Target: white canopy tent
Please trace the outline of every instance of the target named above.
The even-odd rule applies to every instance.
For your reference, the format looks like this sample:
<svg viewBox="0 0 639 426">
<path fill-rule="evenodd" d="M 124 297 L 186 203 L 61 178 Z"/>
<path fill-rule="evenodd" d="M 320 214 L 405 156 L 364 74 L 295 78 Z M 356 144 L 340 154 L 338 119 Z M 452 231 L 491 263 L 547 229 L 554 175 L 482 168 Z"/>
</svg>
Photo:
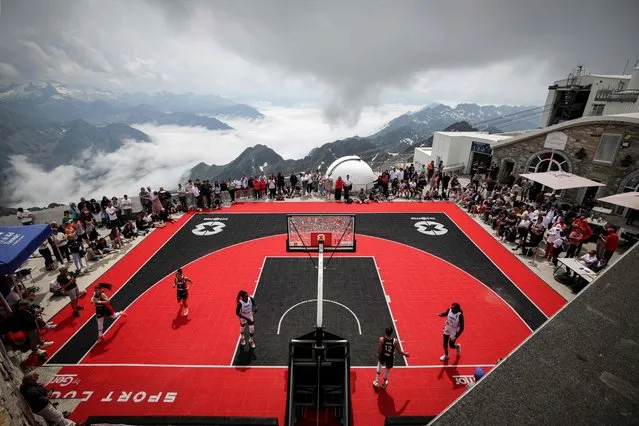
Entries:
<svg viewBox="0 0 639 426">
<path fill-rule="evenodd" d="M 554 190 L 559 190 L 577 188 L 581 188 L 599 186 L 605 186 L 605 184 L 598 182 L 572 174 L 560 171 L 552 171 L 550 172 L 522 174 L 520 176 L 533 181 L 537 182 Z"/>
<path fill-rule="evenodd" d="M 625 192 L 627 193 L 622 193 L 600 198 L 596 201 L 608 203 L 629 208 L 635 210 L 639 210 L 639 192 Z"/>
</svg>

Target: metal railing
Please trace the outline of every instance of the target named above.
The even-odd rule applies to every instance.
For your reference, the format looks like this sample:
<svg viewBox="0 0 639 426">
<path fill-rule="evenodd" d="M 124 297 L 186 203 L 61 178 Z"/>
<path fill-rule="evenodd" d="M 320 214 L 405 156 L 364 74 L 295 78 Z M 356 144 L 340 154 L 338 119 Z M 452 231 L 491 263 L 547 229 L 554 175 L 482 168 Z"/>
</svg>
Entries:
<svg viewBox="0 0 639 426">
<path fill-rule="evenodd" d="M 639 90 L 628 90 L 616 91 L 609 89 L 601 89 L 596 92 L 594 101 L 616 102 L 631 103 L 636 102 L 639 97 Z"/>
</svg>

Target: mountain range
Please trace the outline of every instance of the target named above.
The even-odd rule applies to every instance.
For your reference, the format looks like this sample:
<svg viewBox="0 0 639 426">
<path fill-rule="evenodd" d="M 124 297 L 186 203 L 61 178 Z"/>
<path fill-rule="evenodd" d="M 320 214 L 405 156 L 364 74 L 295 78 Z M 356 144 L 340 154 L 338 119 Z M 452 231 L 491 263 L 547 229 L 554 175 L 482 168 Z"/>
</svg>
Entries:
<svg viewBox="0 0 639 426">
<path fill-rule="evenodd" d="M 0 104 L 13 110 L 30 116 L 41 121 L 58 122 L 81 119 L 98 123 L 116 122 L 120 114 L 143 104 L 148 109 L 154 110 L 154 114 L 171 113 L 193 114 L 223 117 L 236 117 L 252 119 L 259 119 L 264 116 L 254 108 L 244 104 L 238 104 L 219 96 L 211 95 L 196 95 L 191 93 L 177 94 L 162 91 L 152 95 L 143 93 L 117 93 L 79 85 L 65 85 L 55 82 L 34 82 L 22 84 L 13 84 L 0 90 Z M 169 124 L 181 125 L 179 121 Z"/>
<path fill-rule="evenodd" d="M 134 140 L 144 142 L 150 142 L 150 136 L 125 124 L 114 123 L 101 127 L 97 127 L 81 119 L 66 122 L 54 123 L 41 122 L 35 121 L 4 107 L 0 106 L 0 176 L 10 168 L 9 157 L 13 155 L 24 155 L 33 163 L 41 165 L 46 170 L 50 170 L 60 165 L 66 165 L 82 158 L 86 151 L 116 152 L 126 140 Z"/>
<path fill-rule="evenodd" d="M 491 133 L 500 133 L 504 131 L 526 130 L 537 127 L 540 108 L 528 106 L 481 106 L 474 104 L 459 104 L 454 108 L 441 104 L 433 104 L 414 112 L 406 113 L 392 120 L 382 129 L 376 133 L 365 137 L 357 136 L 325 144 L 312 150 L 304 158 L 296 160 L 285 160 L 273 150 L 263 145 L 259 145 L 246 149 L 233 161 L 225 165 L 209 165 L 202 163 L 195 166 L 187 175 L 191 178 L 226 179 L 244 175 L 248 176 L 261 174 L 265 163 L 268 173 L 281 171 L 288 174 L 294 170 L 299 171 L 315 170 L 328 167 L 334 160 L 346 155 L 358 155 L 375 169 L 385 169 L 391 167 L 394 161 L 410 162 L 415 146 L 432 146 L 432 134 L 437 131 L 487 131 Z"/>
<path fill-rule="evenodd" d="M 134 124 L 151 123 L 159 125 L 200 126 L 211 130 L 232 131 L 232 127 L 222 121 L 227 117 L 241 117 L 247 119 L 260 119 L 265 116 L 251 106 L 237 103 L 216 95 L 175 94 L 163 91 L 155 94 L 137 93 L 117 93 L 86 86 L 66 85 L 54 82 L 34 82 L 0 87 L 0 179 L 7 179 L 11 155 L 25 155 L 29 161 L 49 170 L 62 165 L 76 164 L 88 152 L 116 152 L 128 140 L 150 143 L 150 136 L 129 126 Z M 419 110 L 398 116 L 376 133 L 364 137 L 356 136 L 324 144 L 311 150 L 303 159 L 285 159 L 266 145 L 258 145 L 248 148 L 230 163 L 221 165 L 200 163 L 191 170 L 185 170 L 185 174 L 194 178 L 217 179 L 281 171 L 287 173 L 294 171 L 324 170 L 337 158 L 347 155 L 358 155 L 375 169 L 388 168 L 396 161 L 411 161 L 415 146 L 431 146 L 433 132 L 443 130 L 458 131 L 475 129 L 496 132 L 535 128 L 540 108 L 525 106 L 481 106 L 474 104 L 460 104 L 453 108 L 442 104 L 432 104 Z"/>
</svg>

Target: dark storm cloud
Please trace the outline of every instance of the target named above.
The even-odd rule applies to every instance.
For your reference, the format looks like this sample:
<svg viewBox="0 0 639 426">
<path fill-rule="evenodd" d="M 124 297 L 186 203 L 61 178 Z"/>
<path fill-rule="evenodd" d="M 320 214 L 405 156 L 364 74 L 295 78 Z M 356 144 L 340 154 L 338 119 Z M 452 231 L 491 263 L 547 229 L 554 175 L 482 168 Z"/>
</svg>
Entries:
<svg viewBox="0 0 639 426">
<path fill-rule="evenodd" d="M 639 28 L 636 24 L 639 8 L 638 0 L 599 1 L 568 0 L 500 1 L 353 0 L 297 1 L 286 0 L 182 1 L 27 1 L 4 1 L 0 21 L 0 73 L 18 73 L 23 76 L 82 76 L 88 82 L 111 80 L 126 87 L 166 88 L 208 91 L 231 87 L 238 93 L 260 92 L 276 94 L 288 91 L 298 93 L 301 99 L 316 91 L 328 96 L 327 116 L 333 119 L 356 120 L 363 106 L 376 101 L 380 93 L 389 88 L 411 90 L 418 86 L 427 93 L 458 99 L 497 102 L 501 99 L 528 102 L 543 99 L 546 85 L 566 75 L 578 62 L 584 64 L 589 72 L 621 74 L 627 59 L 639 59 Z M 476 85 L 491 96 L 482 95 L 481 99 L 467 99 L 464 93 L 478 93 L 471 88 Z M 445 76 L 458 76 L 457 84 Z"/>
</svg>

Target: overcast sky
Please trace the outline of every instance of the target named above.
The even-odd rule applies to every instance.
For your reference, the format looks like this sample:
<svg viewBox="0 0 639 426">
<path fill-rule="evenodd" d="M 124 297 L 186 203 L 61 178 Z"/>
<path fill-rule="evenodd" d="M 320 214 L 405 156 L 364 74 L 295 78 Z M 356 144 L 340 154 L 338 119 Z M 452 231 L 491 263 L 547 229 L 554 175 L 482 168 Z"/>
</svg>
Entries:
<svg viewBox="0 0 639 426">
<path fill-rule="evenodd" d="M 413 104 L 473 102 L 484 104 L 543 104 L 549 83 L 565 76 L 579 62 L 590 72 L 620 74 L 629 58 L 631 67 L 639 57 L 639 0 L 463 0 L 459 1 L 397 0 L 307 0 L 199 1 L 165 0 L 0 0 L 0 82 L 50 79 L 68 83 L 85 83 L 123 91 L 135 90 L 213 93 L 248 102 L 267 101 L 276 104 L 321 103 L 328 118 L 354 123 L 364 106 L 388 102 Z"/>
</svg>

